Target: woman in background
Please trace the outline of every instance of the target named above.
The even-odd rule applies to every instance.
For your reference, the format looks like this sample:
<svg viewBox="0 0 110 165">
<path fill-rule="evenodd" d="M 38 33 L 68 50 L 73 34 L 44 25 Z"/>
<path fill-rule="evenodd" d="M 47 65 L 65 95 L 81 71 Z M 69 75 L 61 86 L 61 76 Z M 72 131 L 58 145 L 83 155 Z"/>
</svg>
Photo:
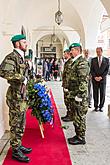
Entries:
<svg viewBox="0 0 110 165">
<path fill-rule="evenodd" d="M 57 59 L 54 63 L 53 68 L 53 72 L 54 80 L 57 81 L 58 71 L 58 64 Z"/>
</svg>

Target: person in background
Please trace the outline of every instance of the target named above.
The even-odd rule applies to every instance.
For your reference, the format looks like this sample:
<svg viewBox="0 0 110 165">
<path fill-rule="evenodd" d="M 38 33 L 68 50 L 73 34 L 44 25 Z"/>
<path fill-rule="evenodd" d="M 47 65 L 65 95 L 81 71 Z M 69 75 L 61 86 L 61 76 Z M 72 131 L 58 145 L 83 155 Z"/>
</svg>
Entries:
<svg viewBox="0 0 110 165">
<path fill-rule="evenodd" d="M 71 52 L 73 57 L 74 57 L 71 65 L 71 70 L 69 74 L 68 83 L 69 96 L 70 102 L 71 116 L 75 130 L 76 135 L 68 139 L 69 144 L 73 145 L 77 145 L 82 144 L 82 145 L 86 143 L 85 137 L 86 127 L 86 116 L 88 109 L 88 100 L 87 102 L 88 94 L 88 81 L 89 71 L 90 71 L 88 63 L 85 59 L 82 54 L 82 46 L 78 43 L 72 43 L 69 48 Z"/>
<path fill-rule="evenodd" d="M 68 48 L 64 50 L 64 60 L 65 58 L 64 69 L 62 75 L 62 84 L 64 95 L 64 102 L 66 106 L 67 112 L 66 111 L 66 116 L 60 118 L 65 122 L 67 122 L 71 121 L 71 117 L 70 119 L 71 114 L 70 107 L 70 103 L 68 97 L 69 93 L 67 87 L 68 89 L 68 76 L 71 69 L 72 59 L 71 57 L 69 48 Z"/>
<path fill-rule="evenodd" d="M 45 79 L 46 81 L 50 81 L 50 67 L 49 66 L 50 64 L 48 59 L 46 59 L 44 67 L 45 69 Z"/>
<path fill-rule="evenodd" d="M 53 80 L 53 65 L 54 59 L 51 59 L 49 66 L 50 76 L 50 80 Z"/>
<path fill-rule="evenodd" d="M 58 63 L 56 59 L 53 66 L 53 72 L 54 80 L 57 81 L 58 71 Z"/>
<path fill-rule="evenodd" d="M 103 56 L 102 53 L 103 55 L 103 51 L 102 47 L 97 47 L 96 49 L 97 57 L 93 58 L 91 62 L 91 73 L 92 77 L 93 91 L 94 107 L 95 107 L 94 111 L 98 112 L 97 111 L 103 112 L 103 108 L 105 100 L 106 84 L 106 79 L 109 68 L 109 59 Z M 99 91 L 100 93 L 100 103 L 99 100 Z"/>
<path fill-rule="evenodd" d="M 42 64 L 43 66 L 42 71 L 42 75 L 44 79 L 45 77 L 45 65 L 46 59 L 43 59 L 43 64 Z"/>
<path fill-rule="evenodd" d="M 60 60 L 59 58 L 59 67 L 58 65 L 59 71 L 59 76 L 61 82 L 62 80 L 62 75 L 64 67 L 64 61 L 62 57 Z"/>
<path fill-rule="evenodd" d="M 88 81 L 88 107 L 91 108 L 92 106 L 92 79 L 91 74 L 89 74 Z M 88 62 L 90 68 L 91 66 L 91 59 L 92 59 L 89 55 L 89 50 L 88 49 L 84 49 L 83 52 L 85 58 Z"/>
<path fill-rule="evenodd" d="M 10 85 L 7 92 L 6 97 L 6 101 L 9 108 L 9 115 L 10 135 L 10 144 L 12 148 L 12 158 L 18 161 L 23 162 L 28 162 L 30 161 L 29 157 L 24 155 L 25 154 L 29 153 L 33 150 L 31 148 L 27 148 L 22 145 L 22 137 L 24 133 L 25 123 L 25 115 L 27 107 L 26 87 L 27 81 L 25 74 L 25 71 L 27 66 L 25 65 L 24 58 L 25 51 L 27 50 L 27 45 L 26 36 L 21 34 L 13 36 L 11 40 L 14 47 L 14 51 L 7 55 L 3 61 L 0 66 L 0 76 L 5 79 L 7 80 Z"/>
</svg>

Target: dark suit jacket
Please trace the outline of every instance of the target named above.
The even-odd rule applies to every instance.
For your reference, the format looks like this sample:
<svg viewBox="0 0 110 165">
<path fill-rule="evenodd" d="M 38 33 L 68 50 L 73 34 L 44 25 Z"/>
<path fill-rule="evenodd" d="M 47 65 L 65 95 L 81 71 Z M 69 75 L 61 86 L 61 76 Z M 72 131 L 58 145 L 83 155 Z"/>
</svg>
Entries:
<svg viewBox="0 0 110 165">
<path fill-rule="evenodd" d="M 106 76 L 108 72 L 109 66 L 109 59 L 105 57 L 102 57 L 102 62 L 100 68 L 98 62 L 98 57 L 96 57 L 92 59 L 91 62 L 91 67 L 90 71 L 92 76 L 92 80 L 96 80 L 93 78 L 100 76 L 102 77 L 102 80 L 100 81 L 104 81 L 105 80 L 106 82 Z"/>
</svg>

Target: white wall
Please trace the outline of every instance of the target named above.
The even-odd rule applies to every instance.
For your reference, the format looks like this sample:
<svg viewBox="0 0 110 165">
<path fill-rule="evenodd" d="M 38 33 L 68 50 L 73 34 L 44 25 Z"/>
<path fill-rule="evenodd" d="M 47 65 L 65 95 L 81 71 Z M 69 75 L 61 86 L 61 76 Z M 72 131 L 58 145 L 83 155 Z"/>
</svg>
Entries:
<svg viewBox="0 0 110 165">
<path fill-rule="evenodd" d="M 9 124 L 8 120 L 9 122 L 8 117 L 8 108 L 6 104 L 6 93 L 8 86 L 8 85 L 7 81 L 1 78 L 0 79 L 0 139 L 4 133 L 5 130 L 9 130 L 9 126 L 8 122 Z M 1 36 L 0 51 L 0 64 L 8 52 L 10 52 L 11 48 L 11 45 L 8 43 L 10 43 L 9 38 L 9 36 L 3 36 L 3 34 L 1 30 L 0 32 Z"/>
</svg>

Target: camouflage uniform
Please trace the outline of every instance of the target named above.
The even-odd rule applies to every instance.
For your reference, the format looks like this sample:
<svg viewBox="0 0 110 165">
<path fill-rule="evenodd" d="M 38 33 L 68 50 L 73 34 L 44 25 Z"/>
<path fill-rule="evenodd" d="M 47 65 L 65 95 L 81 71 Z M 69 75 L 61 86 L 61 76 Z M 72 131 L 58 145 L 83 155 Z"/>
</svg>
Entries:
<svg viewBox="0 0 110 165">
<path fill-rule="evenodd" d="M 19 53 L 15 50 L 13 52 L 6 56 L 0 66 L 0 76 L 3 78 L 7 79 L 7 80 L 10 85 L 7 92 L 6 96 L 6 100 L 7 104 L 9 107 L 9 116 L 10 134 L 10 143 L 13 149 L 18 148 L 21 144 L 22 136 L 24 132 L 25 122 L 25 111 L 27 106 L 25 98 L 26 94 L 25 93 L 26 89 L 24 84 L 23 86 L 23 82 L 25 78 L 24 72 L 25 70 L 25 65 L 23 59 Z M 23 93 L 20 92 L 23 91 Z"/>
<path fill-rule="evenodd" d="M 85 138 L 86 124 L 86 114 L 88 109 L 87 94 L 88 85 L 89 67 L 88 62 L 81 56 L 83 55 L 78 55 L 80 56 L 76 59 L 77 60 L 73 59 L 73 62 L 71 66 L 71 71 L 69 75 L 68 86 L 69 93 L 70 105 L 72 113 L 73 124 L 75 128 L 76 135 L 81 139 L 83 139 Z M 82 98 L 82 101 L 80 102 L 76 101 L 75 97 L 77 96 L 78 98 Z"/>
<path fill-rule="evenodd" d="M 64 100 L 67 110 L 67 116 L 70 116 L 70 105 L 68 97 L 69 92 L 64 89 L 67 89 L 68 87 L 68 76 L 70 72 L 71 68 L 72 60 L 72 58 L 71 58 L 67 60 L 64 65 L 64 68 L 62 76 L 62 84 L 64 95 Z"/>
</svg>

